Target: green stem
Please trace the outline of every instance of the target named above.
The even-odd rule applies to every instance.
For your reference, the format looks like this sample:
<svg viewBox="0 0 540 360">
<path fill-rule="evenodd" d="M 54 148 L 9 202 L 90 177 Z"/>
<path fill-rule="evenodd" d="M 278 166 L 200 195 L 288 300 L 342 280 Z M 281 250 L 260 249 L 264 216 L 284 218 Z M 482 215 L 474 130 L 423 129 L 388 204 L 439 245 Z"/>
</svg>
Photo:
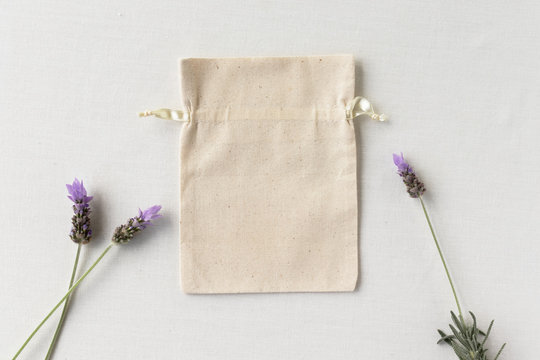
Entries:
<svg viewBox="0 0 540 360">
<path fill-rule="evenodd" d="M 67 292 L 64 296 L 53 308 L 39 324 L 30 335 L 20 348 L 12 359 L 15 360 L 33 337 L 42 326 L 50 317 L 79 285 L 101 260 L 114 244 L 112 243 L 107 246 L 103 252 L 87 271 L 80 277 Z"/>
<path fill-rule="evenodd" d="M 456 304 L 460 315 L 461 321 L 464 321 L 463 315 L 456 291 L 452 280 L 442 251 L 436 236 L 428 214 L 425 205 L 421 196 L 419 196 L 420 201 L 428 224 L 435 243 L 442 262 L 448 279 L 451 287 Z"/>
<path fill-rule="evenodd" d="M 49 360 L 51 357 L 55 346 L 63 325 L 67 312 L 70 302 L 71 296 L 68 296 L 64 304 L 60 319 L 59 321 L 52 340 L 45 358 L 45 360 Z M 69 284 L 68 289 L 72 287 L 74 282 L 77 270 L 82 244 L 82 242 L 78 242 L 77 251 L 70 280 Z"/>
</svg>

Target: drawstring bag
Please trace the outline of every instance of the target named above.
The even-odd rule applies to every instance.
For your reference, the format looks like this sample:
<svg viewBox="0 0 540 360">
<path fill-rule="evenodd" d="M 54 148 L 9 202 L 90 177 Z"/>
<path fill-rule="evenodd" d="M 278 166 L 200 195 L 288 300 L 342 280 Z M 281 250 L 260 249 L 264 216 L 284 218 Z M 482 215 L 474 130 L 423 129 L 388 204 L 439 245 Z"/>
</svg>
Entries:
<svg viewBox="0 0 540 360">
<path fill-rule="evenodd" d="M 237 293 L 354 291 L 358 273 L 358 220 L 355 130 L 352 119 L 362 113 L 378 120 L 386 119 L 374 113 L 367 99 L 354 98 L 355 78 L 354 58 L 350 55 L 329 56 L 230 58 L 192 58 L 179 61 L 184 110 L 163 109 L 141 113 L 184 122 L 181 134 L 180 214 L 181 274 L 183 290 L 188 293 Z"/>
</svg>

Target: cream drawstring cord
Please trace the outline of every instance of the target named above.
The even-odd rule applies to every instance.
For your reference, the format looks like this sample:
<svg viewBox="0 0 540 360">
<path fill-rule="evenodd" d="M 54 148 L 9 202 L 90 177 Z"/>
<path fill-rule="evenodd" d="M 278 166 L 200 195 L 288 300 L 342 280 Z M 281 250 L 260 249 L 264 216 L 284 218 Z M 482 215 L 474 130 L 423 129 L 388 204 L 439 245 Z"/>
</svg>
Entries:
<svg viewBox="0 0 540 360">
<path fill-rule="evenodd" d="M 138 114 L 140 118 L 141 117 L 153 116 L 164 119 L 177 121 L 184 122 L 190 122 L 190 117 L 189 112 L 178 110 L 174 110 L 162 108 L 157 110 L 147 111 L 142 112 Z"/>
<path fill-rule="evenodd" d="M 345 110 L 347 120 L 351 120 L 362 115 L 366 115 L 374 120 L 383 122 L 388 120 L 388 117 L 384 114 L 376 114 L 370 102 L 365 97 L 356 97 L 348 103 Z M 184 122 L 190 122 L 190 113 L 186 111 L 166 109 L 166 108 L 156 110 L 146 111 L 137 114 L 141 117 L 154 116 L 163 119 Z"/>
<path fill-rule="evenodd" d="M 362 97 L 356 97 L 346 105 L 346 119 L 350 120 L 362 115 L 367 115 L 374 120 L 383 122 L 388 120 L 387 115 L 383 114 L 376 114 L 371 104 L 366 98 Z"/>
</svg>

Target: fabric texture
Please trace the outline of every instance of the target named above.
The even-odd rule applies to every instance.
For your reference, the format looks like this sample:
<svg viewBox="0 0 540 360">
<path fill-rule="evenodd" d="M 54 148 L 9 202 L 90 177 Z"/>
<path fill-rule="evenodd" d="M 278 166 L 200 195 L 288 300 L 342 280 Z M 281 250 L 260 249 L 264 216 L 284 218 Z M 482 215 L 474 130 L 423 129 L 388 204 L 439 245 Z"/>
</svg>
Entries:
<svg viewBox="0 0 540 360">
<path fill-rule="evenodd" d="M 351 291 L 356 287 L 358 269 L 356 147 L 353 123 L 345 118 L 345 105 L 354 95 L 354 59 L 350 54 L 334 56 L 185 59 L 180 60 L 181 85 L 184 105 L 191 118 L 181 132 L 181 274 L 183 290 L 188 293 L 302 292 Z"/>
</svg>

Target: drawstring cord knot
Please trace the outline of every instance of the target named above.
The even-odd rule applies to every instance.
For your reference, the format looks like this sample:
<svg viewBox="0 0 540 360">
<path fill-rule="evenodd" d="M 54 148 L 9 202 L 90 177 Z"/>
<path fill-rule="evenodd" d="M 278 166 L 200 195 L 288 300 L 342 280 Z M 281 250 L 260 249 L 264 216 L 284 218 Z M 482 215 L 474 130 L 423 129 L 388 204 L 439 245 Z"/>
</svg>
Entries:
<svg viewBox="0 0 540 360">
<path fill-rule="evenodd" d="M 388 116 L 384 114 L 379 114 L 375 113 L 372 105 L 366 98 L 358 96 L 348 103 L 346 107 L 346 117 L 348 120 L 353 119 L 359 116 L 364 115 L 368 115 L 372 119 L 378 121 L 383 122 L 388 120 Z"/>
</svg>

